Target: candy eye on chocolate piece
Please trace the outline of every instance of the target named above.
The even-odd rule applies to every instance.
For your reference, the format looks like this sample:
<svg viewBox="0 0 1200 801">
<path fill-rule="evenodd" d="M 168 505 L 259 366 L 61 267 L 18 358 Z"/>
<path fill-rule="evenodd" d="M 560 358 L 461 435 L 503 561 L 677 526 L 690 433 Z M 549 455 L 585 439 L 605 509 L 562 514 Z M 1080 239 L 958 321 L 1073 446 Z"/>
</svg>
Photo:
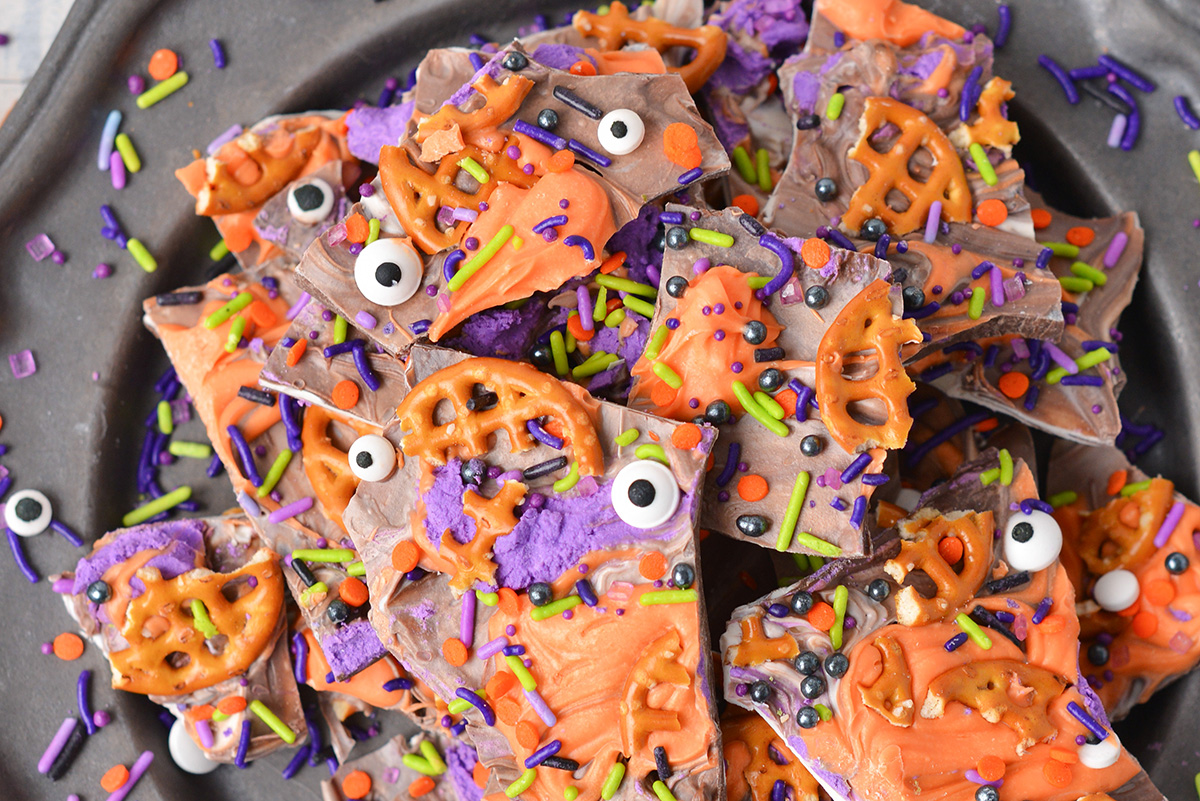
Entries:
<svg viewBox="0 0 1200 801">
<path fill-rule="evenodd" d="M 291 188 L 287 195 L 287 204 L 289 212 L 294 220 L 305 225 L 314 225 L 328 217 L 334 206 L 334 191 L 327 182 L 319 178 L 312 178 Z"/>
<path fill-rule="evenodd" d="M 628 109 L 617 109 L 605 115 L 599 122 L 597 135 L 601 147 L 610 154 L 619 156 L 630 154 L 639 147 L 645 137 L 645 125 L 637 113 Z"/>
<path fill-rule="evenodd" d="M 360 437 L 354 442 L 348 452 L 348 459 L 352 473 L 361 480 L 371 482 L 383 481 L 392 473 L 397 461 L 395 449 L 386 438 L 375 434 L 369 434 Z"/>
<path fill-rule="evenodd" d="M 1063 544 L 1062 532 L 1057 522 L 1047 513 L 1033 509 L 1029 514 L 1018 512 L 1010 517 L 1006 526 L 1004 542 L 1004 558 L 1014 571 L 1037 571 L 1047 568 L 1057 560 Z"/>
<path fill-rule="evenodd" d="M 618 515 L 625 523 L 640 529 L 650 529 L 663 524 L 673 516 L 679 505 L 680 491 L 673 474 L 667 467 L 656 461 L 640 460 L 625 466 L 617 475 L 612 486 L 612 503 Z"/>
<path fill-rule="evenodd" d="M 52 508 L 50 502 L 44 494 L 36 490 L 29 489 L 17 492 L 9 497 L 4 510 L 5 525 L 15 533 L 23 537 L 32 537 L 44 532 L 51 522 Z"/>
<path fill-rule="evenodd" d="M 364 248 L 356 259 L 354 273 L 357 286 L 360 292 L 368 301 L 383 306 L 396 306 L 410 299 L 419 288 L 423 273 L 423 265 L 414 248 L 405 241 L 397 238 L 378 239 Z"/>
<path fill-rule="evenodd" d="M 1097 743 L 1086 743 L 1079 748 L 1078 755 L 1081 764 L 1090 769 L 1103 769 L 1115 764 L 1121 754 L 1121 746 L 1114 733 L 1110 732 L 1109 736 Z"/>
</svg>

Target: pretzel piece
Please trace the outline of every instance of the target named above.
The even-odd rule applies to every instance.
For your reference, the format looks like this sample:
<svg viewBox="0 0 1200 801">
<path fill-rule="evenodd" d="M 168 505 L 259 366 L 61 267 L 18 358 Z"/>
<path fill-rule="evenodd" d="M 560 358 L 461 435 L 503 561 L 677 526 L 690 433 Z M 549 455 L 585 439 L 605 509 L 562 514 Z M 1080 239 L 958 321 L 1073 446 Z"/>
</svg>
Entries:
<svg viewBox="0 0 1200 801">
<path fill-rule="evenodd" d="M 1003 104 L 1015 97 L 1010 82 L 998 77 L 993 77 L 984 88 L 977 103 L 978 120 L 972 125 L 966 127 L 968 143 L 978 143 L 985 146 L 1002 147 L 1010 147 L 1020 141 L 1019 129 L 1016 123 L 1005 118 L 1002 111 Z"/>
<path fill-rule="evenodd" d="M 755 615 L 742 620 L 740 625 L 742 637 L 731 659 L 732 664 L 741 667 L 757 665 L 770 661 L 795 658 L 799 652 L 799 645 L 794 638 L 786 634 L 773 638 L 767 636 L 761 615 Z"/>
<path fill-rule="evenodd" d="M 238 180 L 237 174 L 245 169 L 244 165 L 232 171 L 225 162 L 212 158 L 206 163 L 206 181 L 197 194 L 196 213 L 205 216 L 221 215 L 249 210 L 260 206 L 298 177 L 321 140 L 321 130 L 315 126 L 309 126 L 291 133 L 280 127 L 265 137 L 253 132 L 247 132 L 238 137 L 236 144 L 257 167 L 257 171 L 250 169 L 257 179 L 248 184 Z M 292 140 L 287 149 L 285 138 Z"/>
<path fill-rule="evenodd" d="M 986 721 L 1005 724 L 1022 738 L 1017 747 L 1018 756 L 1031 746 L 1054 737 L 1058 732 L 1048 715 L 1048 705 L 1064 691 L 1066 682 L 1053 672 L 1027 663 L 1010 660 L 991 660 L 961 665 L 938 676 L 930 684 L 928 694 L 921 710 L 921 717 L 934 720 L 944 714 L 947 702 L 956 701 L 979 712 Z"/>
<path fill-rule="evenodd" d="M 502 84 L 497 84 L 492 76 L 484 74 L 472 87 L 485 98 L 485 105 L 468 113 L 451 104 L 443 105 L 437 112 L 418 123 L 414 139 L 421 145 L 432 135 L 440 131 L 449 130 L 457 126 L 464 137 L 470 139 L 472 134 L 478 134 L 493 130 L 514 115 L 534 85 L 533 81 L 519 75 L 509 75 Z M 485 148 L 494 152 L 498 147 Z"/>
<path fill-rule="evenodd" d="M 468 591 L 477 579 L 487 584 L 494 584 L 494 577 L 497 566 L 492 559 L 492 547 L 498 537 L 510 533 L 518 522 L 513 510 L 524 498 L 526 486 L 517 481 L 505 481 L 495 497 L 488 499 L 468 489 L 464 495 L 464 513 L 476 522 L 476 531 L 472 540 L 461 545 L 449 534 L 444 533 L 439 550 L 455 567 L 455 571 L 448 585 L 458 594 Z"/>
<path fill-rule="evenodd" d="M 700 90 L 724 60 L 727 47 L 727 34 L 717 26 L 707 25 L 692 29 L 677 27 L 653 16 L 641 21 L 631 18 L 625 5 L 618 1 L 611 3 L 608 14 L 600 15 L 584 10 L 577 12 L 573 20 L 574 27 L 583 36 L 597 39 L 601 50 L 620 50 L 627 42 L 636 42 L 648 45 L 663 53 L 675 47 L 693 48 L 696 53 L 691 61 L 681 67 L 668 67 L 668 71 L 679 74 L 692 94 Z"/>
<path fill-rule="evenodd" d="M 930 118 L 916 109 L 892 98 L 868 97 L 860 121 L 861 137 L 847 155 L 868 167 L 870 178 L 856 189 L 842 218 L 842 226 L 856 233 L 867 219 L 877 217 L 885 222 L 893 236 L 900 236 L 925 225 L 931 203 L 941 201 L 943 218 L 952 222 L 971 222 L 971 195 L 960 157 L 947 137 Z M 932 154 L 935 161 L 930 175 L 923 181 L 910 174 L 909 161 L 922 146 Z M 879 153 L 869 140 L 879 128 L 890 123 L 900 129 L 900 136 L 886 153 Z M 907 208 L 897 210 L 888 204 L 888 194 L 893 191 L 901 193 L 907 201 Z"/>
<path fill-rule="evenodd" d="M 991 569 L 994 525 L 992 512 L 968 512 L 954 518 L 939 516 L 918 517 L 901 523 L 899 531 L 902 541 L 899 555 L 885 563 L 885 571 L 900 584 L 909 573 L 918 570 L 924 572 L 938 588 L 934 598 L 926 598 L 913 586 L 903 586 L 896 595 L 897 620 L 904 626 L 917 626 L 954 617 L 961 606 L 975 594 L 987 578 Z M 946 537 L 957 537 L 962 544 L 962 568 L 958 571 L 944 559 L 937 545 Z"/>
<path fill-rule="evenodd" d="M 328 426 L 336 420 L 327 410 L 313 404 L 306 410 L 301 435 L 303 446 L 301 456 L 304 472 L 325 515 L 344 530 L 342 516 L 359 483 L 359 479 L 351 471 L 347 453 L 333 444 L 328 432 Z M 376 433 L 376 430 L 357 430 L 366 426 L 353 426 L 359 434 Z"/>
<path fill-rule="evenodd" d="M 871 644 L 879 652 L 882 663 L 882 671 L 872 684 L 859 686 L 860 695 L 864 705 L 878 713 L 893 726 L 908 727 L 914 722 L 915 712 L 911 675 L 902 648 L 894 638 L 884 635 L 875 638 Z"/>
<path fill-rule="evenodd" d="M 907 406 L 907 397 L 916 388 L 900 361 L 900 346 L 906 343 L 921 341 L 921 336 L 915 321 L 894 318 L 889 293 L 892 286 L 880 278 L 867 286 L 841 310 L 821 340 L 816 361 L 816 391 L 823 421 L 833 437 L 844 450 L 852 452 L 874 447 L 894 449 L 904 446 L 912 421 Z M 880 400 L 886 408 L 886 419 L 881 423 L 871 424 L 857 420 L 851 414 L 851 404 Z M 858 363 L 865 356 L 870 356 L 878 364 L 874 373 L 862 378 L 846 375 L 847 368 Z"/>
<path fill-rule="evenodd" d="M 418 456 L 437 465 L 445 464 L 450 458 L 470 459 L 490 452 L 490 435 L 503 430 L 514 453 L 527 450 L 535 444 L 526 427 L 527 420 L 550 417 L 562 426 L 562 437 L 570 444 L 581 475 L 598 475 L 604 471 L 604 459 L 598 436 L 588 411 L 563 384 L 528 364 L 495 358 L 472 358 L 439 370 L 418 384 L 397 407 L 397 416 L 402 429 L 408 431 L 400 444 L 405 455 Z M 498 396 L 497 403 L 488 410 L 472 411 L 467 406 L 476 384 L 483 385 Z M 454 413 L 454 420 L 438 425 L 434 419 L 435 409 L 442 400 L 449 401 Z"/>
<path fill-rule="evenodd" d="M 271 644 L 284 601 L 284 581 L 273 552 L 261 548 L 244 566 L 230 573 L 215 573 L 201 567 L 165 581 L 157 569 L 144 567 L 135 573 L 145 586 L 145 592 L 129 603 L 121 633 L 130 647 L 110 654 L 114 688 L 141 694 L 180 695 L 200 690 L 245 672 L 259 655 Z M 196 629 L 190 611 L 191 600 L 201 600 L 211 620 L 225 641 L 215 654 L 206 644 L 206 638 Z M 258 581 L 231 602 L 221 591 L 232 582 L 252 577 Z"/>
<path fill-rule="evenodd" d="M 692 675 L 679 660 L 683 653 L 682 637 L 677 629 L 671 628 L 644 649 L 635 662 L 627 678 L 622 692 L 620 730 L 623 752 L 627 755 L 632 755 L 644 749 L 651 734 L 657 731 L 681 731 L 681 723 L 676 712 L 651 707 L 648 698 L 650 691 L 659 684 L 666 684 L 686 688 L 692 684 Z"/>
<path fill-rule="evenodd" d="M 1119 568 L 1132 569 L 1141 564 L 1155 552 L 1154 539 L 1174 499 L 1172 481 L 1160 478 L 1152 478 L 1148 487 L 1127 498 L 1117 497 L 1104 506 L 1088 514 L 1081 523 L 1078 547 L 1078 553 L 1092 574 L 1101 575 Z M 1129 526 L 1125 521 L 1133 517 L 1127 509 L 1131 504 L 1136 511 L 1137 527 Z"/>
<path fill-rule="evenodd" d="M 818 782 L 798 759 L 791 758 L 784 764 L 777 763 L 771 754 L 772 746 L 779 755 L 787 754 L 789 749 L 761 716 L 755 713 L 722 719 L 721 726 L 723 744 L 727 762 L 732 771 L 734 761 L 730 756 L 731 749 L 740 745 L 745 747 L 748 758 L 741 773 L 751 790 L 750 799 L 769 799 L 776 781 L 782 780 L 793 792 L 788 796 L 795 801 L 817 801 L 819 795 Z M 732 795 L 728 795 L 729 801 L 741 801 Z"/>
</svg>

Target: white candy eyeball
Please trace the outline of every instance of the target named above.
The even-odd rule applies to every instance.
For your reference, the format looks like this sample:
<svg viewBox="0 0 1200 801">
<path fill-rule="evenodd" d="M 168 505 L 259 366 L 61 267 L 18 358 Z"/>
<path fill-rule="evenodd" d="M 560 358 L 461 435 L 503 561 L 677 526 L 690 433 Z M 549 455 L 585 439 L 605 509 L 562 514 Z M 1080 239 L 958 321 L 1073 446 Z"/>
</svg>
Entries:
<svg viewBox="0 0 1200 801">
<path fill-rule="evenodd" d="M 371 482 L 382 481 L 390 475 L 395 467 L 397 459 L 394 447 L 386 438 L 375 434 L 369 434 L 360 437 L 354 442 L 348 452 L 348 459 L 352 473 L 361 480 Z"/>
<path fill-rule="evenodd" d="M 368 300 L 381 306 L 396 306 L 410 299 L 419 289 L 423 274 L 423 265 L 420 257 L 412 246 L 404 240 L 396 238 L 379 239 L 363 248 L 356 259 L 355 268 L 355 280 L 360 293 Z"/>
<path fill-rule="evenodd" d="M 1051 515 L 1038 510 L 1032 510 L 1029 514 L 1018 512 L 1010 516 L 1006 528 L 1004 542 L 1004 559 L 1013 570 L 1033 572 L 1047 568 L 1057 560 L 1062 548 L 1063 541 L 1061 528 Z"/>
<path fill-rule="evenodd" d="M 334 191 L 327 182 L 319 178 L 311 178 L 294 186 L 288 191 L 287 198 L 288 209 L 293 219 L 304 225 L 314 225 L 326 219 L 332 211 L 335 198 Z"/>
<path fill-rule="evenodd" d="M 1117 762 L 1121 754 L 1121 745 L 1115 734 L 1110 731 L 1108 737 L 1096 744 L 1086 743 L 1079 748 L 1078 754 L 1080 762 L 1086 767 L 1093 769 L 1103 769 L 1111 766 Z"/>
<path fill-rule="evenodd" d="M 43 493 L 31 489 L 17 492 L 11 495 L 6 503 L 4 513 L 5 525 L 15 533 L 23 537 L 33 537 L 45 531 L 51 522 L 52 508 L 49 500 Z"/>
<path fill-rule="evenodd" d="M 620 470 L 612 484 L 612 503 L 618 515 L 626 523 L 638 529 L 651 529 L 663 524 L 673 516 L 679 506 L 680 490 L 670 469 L 658 462 L 649 460 L 641 460 L 630 464 Z"/>
<path fill-rule="evenodd" d="M 645 125 L 637 113 L 628 109 L 617 109 L 606 114 L 599 122 L 597 134 L 601 147 L 610 154 L 618 156 L 628 155 L 639 147 L 645 137 Z"/>
<path fill-rule="evenodd" d="M 169 752 L 176 765 L 185 772 L 196 775 L 203 775 L 214 771 L 220 764 L 209 759 L 204 752 L 191 738 L 182 719 L 176 719 L 171 727 L 168 739 Z"/>
<path fill-rule="evenodd" d="M 1116 569 L 1105 574 L 1098 579 L 1093 587 L 1092 594 L 1095 601 L 1104 609 L 1111 612 L 1118 612 L 1130 607 L 1138 600 L 1140 593 L 1140 586 L 1136 575 L 1126 569 Z"/>
</svg>

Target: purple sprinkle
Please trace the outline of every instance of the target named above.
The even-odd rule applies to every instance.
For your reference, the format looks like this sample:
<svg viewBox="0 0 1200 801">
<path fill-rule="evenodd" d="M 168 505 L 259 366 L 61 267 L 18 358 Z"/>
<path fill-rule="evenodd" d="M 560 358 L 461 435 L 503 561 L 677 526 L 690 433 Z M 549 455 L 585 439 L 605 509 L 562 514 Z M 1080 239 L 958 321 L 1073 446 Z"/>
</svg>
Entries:
<svg viewBox="0 0 1200 801">
<path fill-rule="evenodd" d="M 579 247 L 586 261 L 592 261 L 595 257 L 595 251 L 590 241 L 586 238 L 577 234 L 573 234 L 563 238 L 563 245 L 570 247 Z"/>
<path fill-rule="evenodd" d="M 1109 732 L 1105 729 L 1087 712 L 1074 701 L 1067 703 L 1067 711 L 1086 727 L 1095 737 L 1102 741 L 1108 737 Z"/>
<path fill-rule="evenodd" d="M 595 151 L 589 147 L 572 138 L 567 143 L 567 148 L 574 153 L 595 163 L 602 167 L 609 167 L 612 163 L 611 159 Z"/>
<path fill-rule="evenodd" d="M 968 636 L 965 632 L 957 633 L 944 643 L 944 647 L 947 652 L 953 652 L 967 642 Z"/>
<path fill-rule="evenodd" d="M 556 739 L 551 741 L 541 748 L 536 751 L 527 758 L 524 763 L 527 769 L 531 769 L 542 763 L 545 759 L 558 753 L 561 748 L 561 741 Z"/>
<path fill-rule="evenodd" d="M 843 484 L 849 483 L 859 476 L 871 461 L 871 455 L 865 452 L 860 454 L 845 468 L 840 477 Z"/>
<path fill-rule="evenodd" d="M 568 220 L 567 215 L 556 215 L 544 219 L 534 225 L 531 229 L 533 233 L 541 233 L 548 228 L 564 225 Z"/>
<path fill-rule="evenodd" d="M 852 527 L 857 528 L 861 526 L 866 513 L 866 509 L 867 505 L 865 496 L 860 495 L 855 499 L 849 522 Z"/>
<path fill-rule="evenodd" d="M 1053 602 L 1050 596 L 1042 599 L 1035 611 L 1031 619 L 1034 624 L 1040 624 L 1048 614 Z"/>
<path fill-rule="evenodd" d="M 1070 77 L 1062 67 L 1052 58 L 1049 55 L 1043 54 L 1038 57 L 1038 64 L 1051 73 L 1059 83 L 1063 90 L 1069 103 L 1076 104 L 1079 102 L 1079 94 L 1073 82 Z"/>
<path fill-rule="evenodd" d="M 592 586 L 587 579 L 581 579 L 575 583 L 576 592 L 586 605 L 590 607 L 594 607 L 598 604 L 598 599 Z"/>
<path fill-rule="evenodd" d="M 1012 17 L 1010 5 L 1002 4 L 998 8 L 998 25 L 996 33 L 992 40 L 995 48 L 999 49 L 1004 47 L 1010 34 L 1012 23 Z"/>
</svg>

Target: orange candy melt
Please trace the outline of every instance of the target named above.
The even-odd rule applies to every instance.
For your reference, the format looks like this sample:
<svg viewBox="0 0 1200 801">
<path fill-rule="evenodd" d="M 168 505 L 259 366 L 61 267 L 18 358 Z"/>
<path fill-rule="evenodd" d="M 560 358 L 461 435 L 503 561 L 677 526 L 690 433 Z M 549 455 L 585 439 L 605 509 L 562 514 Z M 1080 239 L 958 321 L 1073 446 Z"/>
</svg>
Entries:
<svg viewBox="0 0 1200 801">
<path fill-rule="evenodd" d="M 54 655 L 65 661 L 72 661 L 80 657 L 84 650 L 84 642 L 80 636 L 72 632 L 63 632 L 55 637 L 52 644 Z"/>
<path fill-rule="evenodd" d="M 1065 236 L 1066 241 L 1070 244 L 1080 247 L 1084 247 L 1091 244 L 1095 237 L 1095 233 L 1093 229 L 1085 226 L 1077 226 L 1069 229 Z"/>
<path fill-rule="evenodd" d="M 523 720 L 516 725 L 515 730 L 516 738 L 519 744 L 523 747 L 531 750 L 537 747 L 539 740 L 539 736 L 537 730 L 533 724 L 526 720 Z"/>
<path fill-rule="evenodd" d="M 764 499 L 768 493 L 769 489 L 767 481 L 761 476 L 754 474 L 750 474 L 742 477 L 738 480 L 737 490 L 739 497 L 748 502 L 754 502 Z"/>
<path fill-rule="evenodd" d="M 689 450 L 694 448 L 699 445 L 702 439 L 702 433 L 699 427 L 693 423 L 684 423 L 673 430 L 671 437 L 671 443 L 674 448 L 681 450 Z"/>
<path fill-rule="evenodd" d="M 831 256 L 830 246 L 823 240 L 816 237 L 812 237 L 805 240 L 801 247 L 800 255 L 805 264 L 812 269 L 819 269 L 825 266 Z"/>
<path fill-rule="evenodd" d="M 677 394 L 677 390 L 662 382 L 654 385 L 651 391 L 651 400 L 655 407 L 664 408 L 670 406 Z"/>
<path fill-rule="evenodd" d="M 493 701 L 507 694 L 515 686 L 516 680 L 511 672 L 503 670 L 497 672 L 486 684 L 485 689 L 488 698 Z"/>
<path fill-rule="evenodd" d="M 484 766 L 482 762 L 477 761 L 472 771 L 472 777 L 475 784 L 481 788 L 485 788 L 490 773 L 489 769 Z"/>
<path fill-rule="evenodd" d="M 661 552 L 653 551 L 644 555 L 639 562 L 639 572 L 642 577 L 652 581 L 661 578 L 667 572 L 667 561 L 665 557 Z"/>
<path fill-rule="evenodd" d="M 976 209 L 976 215 L 980 221 L 985 225 L 993 227 L 997 226 L 1005 222 L 1008 216 L 1008 210 L 1004 202 L 996 198 L 989 198 L 980 203 Z"/>
<path fill-rule="evenodd" d="M 356 383 L 351 380 L 347 379 L 338 382 L 334 387 L 331 394 L 334 405 L 343 410 L 351 408 L 359 401 L 360 391 Z"/>
<path fill-rule="evenodd" d="M 1149 581 L 1143 589 L 1143 597 L 1151 604 L 1159 606 L 1164 606 L 1172 602 L 1176 595 L 1176 590 L 1174 585 L 1171 580 L 1162 578 Z"/>
<path fill-rule="evenodd" d="M 355 770 L 347 774 L 342 781 L 342 792 L 349 799 L 355 800 L 365 798 L 370 792 L 372 788 L 372 781 L 370 775 L 363 771 L 359 770 Z"/>
<path fill-rule="evenodd" d="M 340 599 L 352 607 L 360 607 L 368 601 L 369 597 L 368 590 L 364 582 L 358 578 L 353 576 L 349 576 L 338 585 L 338 592 Z"/>
<path fill-rule="evenodd" d="M 148 71 L 151 77 L 157 81 L 163 81 L 175 74 L 178 69 L 178 57 L 176 53 L 166 48 L 157 50 L 151 57 L 148 66 Z"/>
<path fill-rule="evenodd" d="M 663 138 L 663 151 L 668 159 L 679 166 L 688 169 L 699 167 L 702 162 L 702 153 L 699 147 L 697 133 L 690 125 L 680 122 L 670 124 L 664 131 Z"/>
<path fill-rule="evenodd" d="M 414 569 L 417 565 L 421 556 L 419 547 L 411 540 L 403 540 L 394 546 L 391 556 L 392 565 L 398 572 L 407 573 Z"/>
<path fill-rule="evenodd" d="M 1022 397 L 1028 390 L 1030 383 L 1028 376 L 1019 372 L 1014 371 L 1003 374 L 998 380 L 997 385 L 1001 392 L 1007 397 L 1011 399 L 1016 399 Z"/>
<path fill-rule="evenodd" d="M 836 622 L 836 613 L 831 605 L 822 601 L 814 604 L 807 616 L 808 622 L 821 631 L 830 631 Z"/>
<path fill-rule="evenodd" d="M 468 651 L 465 645 L 457 638 L 449 638 L 443 642 L 442 651 L 443 655 L 447 662 L 456 667 L 460 667 L 466 663 L 468 656 Z"/>
<path fill-rule="evenodd" d="M 128 768 L 123 765 L 115 765 L 105 772 L 100 782 L 102 788 L 107 792 L 112 793 L 121 788 L 128 782 L 130 775 Z"/>
</svg>

